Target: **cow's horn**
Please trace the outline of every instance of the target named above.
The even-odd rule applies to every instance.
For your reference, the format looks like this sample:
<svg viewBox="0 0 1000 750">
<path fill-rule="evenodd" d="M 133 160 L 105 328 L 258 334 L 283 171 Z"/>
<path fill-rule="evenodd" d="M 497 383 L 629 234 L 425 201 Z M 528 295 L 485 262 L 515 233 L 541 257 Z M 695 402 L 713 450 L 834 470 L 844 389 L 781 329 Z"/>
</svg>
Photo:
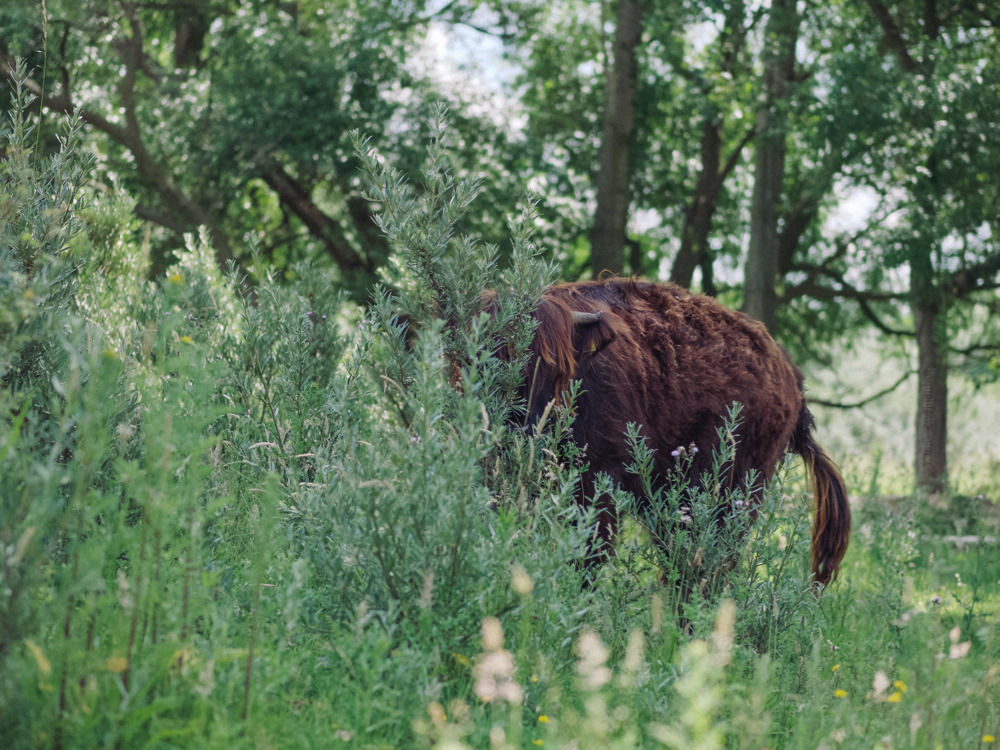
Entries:
<svg viewBox="0 0 1000 750">
<path fill-rule="evenodd" d="M 590 325 L 598 322 L 602 319 L 603 311 L 593 312 L 570 311 L 575 325 Z"/>
</svg>

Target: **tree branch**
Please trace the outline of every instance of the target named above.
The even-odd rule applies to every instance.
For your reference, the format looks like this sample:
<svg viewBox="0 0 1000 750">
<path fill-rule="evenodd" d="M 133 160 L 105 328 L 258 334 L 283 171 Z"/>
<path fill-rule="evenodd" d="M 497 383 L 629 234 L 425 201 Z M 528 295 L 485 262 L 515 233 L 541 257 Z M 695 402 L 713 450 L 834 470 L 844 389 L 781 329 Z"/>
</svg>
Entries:
<svg viewBox="0 0 1000 750">
<path fill-rule="evenodd" d="M 894 391 L 913 375 L 915 371 L 911 369 L 904 373 L 893 385 L 857 402 L 851 403 L 836 402 L 823 399 L 807 398 L 808 403 L 832 408 L 845 409 L 860 408 Z"/>
<path fill-rule="evenodd" d="M 949 347 L 949 351 L 953 353 L 967 356 L 982 352 L 995 352 L 1000 353 L 1000 341 L 988 342 L 990 343 L 974 344 L 963 348 L 953 347 Z"/>
<path fill-rule="evenodd" d="M 1000 283 L 1000 278 L 996 278 L 1000 273 L 1000 253 L 997 253 L 978 263 L 958 270 L 950 274 L 950 292 L 956 296 L 962 296 L 977 291 L 997 288 Z"/>
<path fill-rule="evenodd" d="M 879 293 L 862 291 L 851 286 L 839 275 L 833 271 L 819 266 L 796 266 L 790 269 L 804 271 L 811 274 L 805 282 L 785 289 L 781 296 L 783 302 L 806 296 L 816 299 L 850 299 L 857 303 L 861 312 L 878 330 L 887 335 L 909 337 L 915 336 L 913 331 L 893 328 L 883 322 L 870 303 L 874 301 L 900 301 L 908 298 L 907 294 Z M 814 280 L 817 274 L 830 278 L 840 285 L 840 289 L 834 289 L 820 285 Z"/>
<path fill-rule="evenodd" d="M 83 121 L 126 149 L 132 154 L 139 176 L 157 192 L 170 210 L 182 218 L 187 225 L 184 231 L 189 231 L 201 225 L 208 229 L 219 262 L 224 263 L 234 257 L 231 245 L 215 219 L 198 202 L 187 197 L 177 186 L 145 146 L 136 112 L 134 85 L 138 67 L 134 51 L 125 55 L 126 73 L 120 85 L 120 91 L 126 116 L 126 127 L 112 122 L 90 108 L 78 108 L 73 104 L 68 80 L 64 78 L 62 95 L 48 95 L 37 82 L 30 78 L 24 81 L 25 88 L 39 99 L 41 105 L 64 115 L 71 115 L 76 111 Z M 7 56 L 0 58 L 0 74 L 11 79 L 14 74 L 12 62 Z M 170 230 L 176 230 L 178 221 L 161 224 Z M 122 49 L 134 48 L 134 39 Z M 129 4 L 124 5 L 127 13 Z"/>
<path fill-rule="evenodd" d="M 738 162 L 743 150 L 755 136 L 757 132 L 756 125 L 751 125 L 729 156 L 727 160 L 719 174 L 719 185 L 721 185 L 733 170 Z"/>
<path fill-rule="evenodd" d="M 345 272 L 360 271 L 371 271 L 369 264 L 351 245 L 341 229 L 340 225 L 320 209 L 313 200 L 308 189 L 286 172 L 281 166 L 276 165 L 262 176 L 265 182 L 278 196 L 282 204 L 301 220 L 311 234 L 320 240 L 335 263 Z"/>
</svg>

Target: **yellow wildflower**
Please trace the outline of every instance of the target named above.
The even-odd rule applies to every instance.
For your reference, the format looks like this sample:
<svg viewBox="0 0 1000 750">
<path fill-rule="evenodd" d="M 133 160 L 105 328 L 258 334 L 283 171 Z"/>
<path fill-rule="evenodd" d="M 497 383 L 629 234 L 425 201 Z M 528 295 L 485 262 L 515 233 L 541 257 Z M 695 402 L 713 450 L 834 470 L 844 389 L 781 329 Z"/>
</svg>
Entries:
<svg viewBox="0 0 1000 750">
<path fill-rule="evenodd" d="M 183 276 L 179 273 L 172 273 L 167 279 L 172 283 L 178 284 L 183 283 Z"/>
<path fill-rule="evenodd" d="M 899 703 L 902 699 L 902 693 L 897 691 L 892 693 L 887 699 L 887 702 L 892 703 Z"/>
<path fill-rule="evenodd" d="M 846 690 L 842 689 L 838 689 L 834 691 L 834 693 L 835 697 L 839 698 L 843 698 L 847 697 L 848 693 Z"/>
<path fill-rule="evenodd" d="M 124 657 L 112 656 L 105 660 L 102 666 L 108 671 L 122 673 L 128 668 L 128 662 Z"/>
<path fill-rule="evenodd" d="M 550 722 L 549 717 L 546 715 L 540 715 L 538 718 L 538 723 L 545 724 Z"/>
<path fill-rule="evenodd" d="M 178 338 L 181 343 L 191 344 L 193 343 L 193 339 L 189 336 L 185 335 Z"/>
<path fill-rule="evenodd" d="M 831 669 L 832 672 L 836 672 L 840 667 L 840 665 L 839 663 L 832 666 Z"/>
<path fill-rule="evenodd" d="M 990 734 L 985 734 L 982 738 L 982 743 L 994 743 L 996 740 L 995 736 Z"/>
<path fill-rule="evenodd" d="M 532 743 L 537 746 L 543 746 L 544 743 L 542 739 L 534 739 L 536 740 L 532 740 Z"/>
<path fill-rule="evenodd" d="M 908 688 L 905 682 L 901 680 L 897 680 L 892 683 L 894 688 L 901 693 L 907 693 Z"/>
</svg>

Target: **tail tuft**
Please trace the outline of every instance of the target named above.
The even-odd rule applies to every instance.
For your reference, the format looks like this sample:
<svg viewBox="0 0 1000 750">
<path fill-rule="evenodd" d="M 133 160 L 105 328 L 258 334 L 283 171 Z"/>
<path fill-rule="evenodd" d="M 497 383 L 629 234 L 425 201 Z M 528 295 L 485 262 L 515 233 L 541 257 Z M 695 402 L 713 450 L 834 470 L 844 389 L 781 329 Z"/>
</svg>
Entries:
<svg viewBox="0 0 1000 750">
<path fill-rule="evenodd" d="M 813 418 L 804 404 L 791 443 L 791 449 L 802 457 L 813 479 L 815 503 L 815 514 L 812 533 L 812 572 L 816 581 L 825 586 L 835 580 L 842 560 L 848 547 L 851 524 L 851 516 L 845 484 L 836 466 L 812 437 Z"/>
</svg>

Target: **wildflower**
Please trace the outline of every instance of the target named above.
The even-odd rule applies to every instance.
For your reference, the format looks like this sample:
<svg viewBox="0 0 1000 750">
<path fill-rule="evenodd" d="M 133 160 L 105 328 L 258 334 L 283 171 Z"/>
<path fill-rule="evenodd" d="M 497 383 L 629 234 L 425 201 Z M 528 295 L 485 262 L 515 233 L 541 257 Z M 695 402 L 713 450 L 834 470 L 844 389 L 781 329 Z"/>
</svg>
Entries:
<svg viewBox="0 0 1000 750">
<path fill-rule="evenodd" d="M 536 740 L 532 740 L 532 743 L 537 746 L 543 746 L 544 742 L 540 739 L 534 739 Z"/>
<path fill-rule="evenodd" d="M 168 277 L 168 281 L 175 284 L 180 284 L 184 282 L 183 276 L 179 273 L 175 272 Z"/>
<path fill-rule="evenodd" d="M 550 721 L 548 716 L 543 714 L 538 717 L 538 723 L 542 724 L 546 724 Z"/>
<path fill-rule="evenodd" d="M 942 600 L 940 596 L 939 595 L 935 595 L 932 599 L 932 603 L 936 605 L 940 604 Z"/>
<path fill-rule="evenodd" d="M 636 629 L 631 631 L 628 639 L 625 656 L 619 676 L 619 684 L 625 686 L 636 685 L 639 673 L 644 663 L 644 636 L 641 630 Z"/>
<path fill-rule="evenodd" d="M 898 692 L 903 693 L 907 692 L 908 688 L 905 682 L 901 680 L 897 680 L 893 682 L 893 686 Z"/>
<path fill-rule="evenodd" d="M 832 672 L 836 672 L 840 667 L 840 665 L 839 663 L 832 666 L 831 669 Z"/>
<path fill-rule="evenodd" d="M 873 681 L 873 688 L 876 699 L 881 699 L 887 691 L 890 685 L 890 681 L 883 671 L 880 670 L 876 672 Z"/>
<path fill-rule="evenodd" d="M 848 692 L 843 689 L 838 689 L 834 691 L 834 696 L 838 698 L 844 698 L 848 696 Z"/>
<path fill-rule="evenodd" d="M 444 708 L 439 702 L 432 702 L 428 707 L 428 712 L 433 723 L 437 726 L 441 726 L 447 722 L 447 716 Z"/>
<path fill-rule="evenodd" d="M 180 337 L 179 340 L 182 343 L 188 344 L 192 344 L 193 342 L 192 338 L 189 336 L 185 335 Z"/>
<path fill-rule="evenodd" d="M 968 641 L 963 642 L 959 642 L 961 637 L 961 631 L 960 627 L 956 626 L 948 633 L 952 644 L 949 650 L 949 659 L 954 660 L 965 657 L 968 653 L 972 643 Z"/>
<path fill-rule="evenodd" d="M 473 672 L 475 679 L 474 691 L 481 700 L 488 703 L 497 697 L 511 704 L 520 704 L 523 698 L 523 690 L 513 679 L 514 673 L 514 661 L 511 652 L 503 648 L 504 636 L 501 624 L 496 618 L 488 617 L 483 620 L 482 629 L 484 653 L 479 656 Z"/>
<path fill-rule="evenodd" d="M 968 653 L 971 647 L 971 642 L 967 641 L 965 642 L 952 645 L 949 650 L 949 659 L 956 660 L 965 657 Z"/>
<path fill-rule="evenodd" d="M 424 575 L 423 583 L 420 595 L 417 603 L 419 608 L 423 610 L 427 610 L 431 607 L 434 587 L 434 575 L 433 571 L 427 571 Z"/>
<path fill-rule="evenodd" d="M 539 677 L 537 675 L 533 674 L 532 674 L 530 678 L 531 683 L 536 683 L 539 681 Z"/>
<path fill-rule="evenodd" d="M 516 593 L 522 596 L 528 596 L 533 590 L 533 582 L 525 569 L 521 565 L 517 564 L 513 567 L 512 574 L 512 587 Z"/>
<path fill-rule="evenodd" d="M 580 675 L 583 688 L 589 690 L 596 690 L 609 682 L 612 676 L 611 669 L 605 665 L 609 655 L 607 647 L 601 642 L 599 636 L 591 630 L 585 629 L 576 645 L 575 650 L 580 659 L 575 670 Z"/>
<path fill-rule="evenodd" d="M 985 734 L 982 738 L 982 742 L 987 744 L 996 742 L 995 736 L 990 734 Z"/>
<path fill-rule="evenodd" d="M 471 662 L 467 657 L 462 654 L 455 652 L 457 653 L 452 653 L 452 658 L 455 663 L 460 666 L 467 667 L 471 666 Z"/>
<path fill-rule="evenodd" d="M 892 693 L 887 699 L 887 702 L 892 703 L 899 703 L 902 699 L 902 693 L 897 691 Z"/>
<path fill-rule="evenodd" d="M 474 690 L 481 700 L 488 702 L 498 698 L 513 704 L 519 704 L 523 698 L 522 689 L 512 680 L 514 669 L 513 657 L 510 651 L 501 648 L 501 650 L 485 653 L 477 662 L 474 672 L 476 679 Z"/>
<path fill-rule="evenodd" d="M 483 619 L 482 624 L 482 640 L 485 651 L 500 651 L 503 647 L 505 638 L 500 620 L 494 617 L 488 617 Z"/>
</svg>

